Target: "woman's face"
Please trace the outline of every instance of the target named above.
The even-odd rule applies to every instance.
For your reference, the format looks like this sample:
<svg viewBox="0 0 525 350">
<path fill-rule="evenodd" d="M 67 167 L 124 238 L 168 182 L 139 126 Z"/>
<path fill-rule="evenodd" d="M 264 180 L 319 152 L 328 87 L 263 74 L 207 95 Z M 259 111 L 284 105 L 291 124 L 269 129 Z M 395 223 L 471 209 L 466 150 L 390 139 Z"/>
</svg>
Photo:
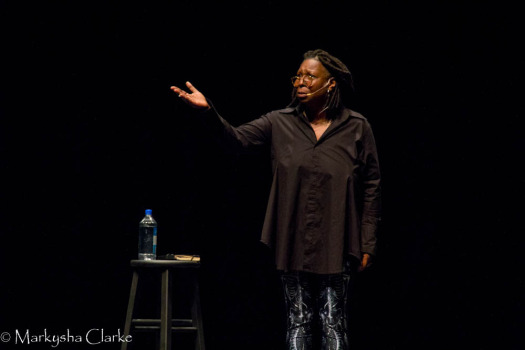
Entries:
<svg viewBox="0 0 525 350">
<path fill-rule="evenodd" d="M 297 98 L 303 103 L 322 99 L 324 101 L 327 91 L 335 85 L 335 80 L 331 78 L 330 74 L 321 63 L 321 62 L 315 59 L 305 59 L 302 63 L 297 72 L 297 78 L 293 86 L 297 89 Z"/>
</svg>

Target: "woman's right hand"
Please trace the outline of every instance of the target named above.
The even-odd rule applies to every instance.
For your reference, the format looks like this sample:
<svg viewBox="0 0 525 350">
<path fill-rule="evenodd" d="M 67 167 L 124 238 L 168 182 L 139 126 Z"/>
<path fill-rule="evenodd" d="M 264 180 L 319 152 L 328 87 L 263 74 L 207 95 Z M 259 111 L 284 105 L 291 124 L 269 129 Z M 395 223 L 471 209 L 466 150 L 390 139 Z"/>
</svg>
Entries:
<svg viewBox="0 0 525 350">
<path fill-rule="evenodd" d="M 206 99 L 204 95 L 193 86 L 190 82 L 186 82 L 186 86 L 191 92 L 191 94 L 175 86 L 171 86 L 170 89 L 174 91 L 183 101 L 192 107 L 198 109 L 203 109 L 207 110 L 211 108 Z"/>
</svg>

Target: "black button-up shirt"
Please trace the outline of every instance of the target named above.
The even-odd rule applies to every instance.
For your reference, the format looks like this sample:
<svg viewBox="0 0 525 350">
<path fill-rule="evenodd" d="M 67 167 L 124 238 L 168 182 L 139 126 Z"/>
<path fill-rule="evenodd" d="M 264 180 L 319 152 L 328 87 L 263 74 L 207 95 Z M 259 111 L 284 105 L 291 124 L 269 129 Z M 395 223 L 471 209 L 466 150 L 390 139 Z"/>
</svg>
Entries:
<svg viewBox="0 0 525 350">
<path fill-rule="evenodd" d="M 374 137 L 369 123 L 362 115 L 346 108 L 336 117 L 318 141 L 308 120 L 296 108 L 288 108 L 271 112 L 238 127 L 233 127 L 213 109 L 204 114 L 207 123 L 229 144 L 244 148 L 248 148 L 269 143 L 271 147 L 273 177 L 261 240 L 274 249 L 277 269 L 287 271 L 305 271 L 322 274 L 342 273 L 345 255 L 350 254 L 360 259 L 363 253 L 376 254 L 376 234 L 380 213 L 380 173 Z"/>
</svg>

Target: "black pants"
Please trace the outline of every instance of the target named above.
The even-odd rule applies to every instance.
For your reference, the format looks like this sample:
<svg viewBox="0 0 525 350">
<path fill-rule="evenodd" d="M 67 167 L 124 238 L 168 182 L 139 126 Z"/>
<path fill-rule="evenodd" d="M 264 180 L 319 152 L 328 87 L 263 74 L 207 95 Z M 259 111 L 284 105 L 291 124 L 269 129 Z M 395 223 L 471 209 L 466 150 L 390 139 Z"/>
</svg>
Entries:
<svg viewBox="0 0 525 350">
<path fill-rule="evenodd" d="M 331 275 L 323 275 L 301 272 L 282 273 L 282 279 L 287 311 L 287 346 L 289 350 L 311 350 L 315 349 L 330 350 L 345 350 L 349 349 L 347 315 L 347 305 L 351 275 L 351 269 L 349 265 L 344 273 Z"/>
</svg>

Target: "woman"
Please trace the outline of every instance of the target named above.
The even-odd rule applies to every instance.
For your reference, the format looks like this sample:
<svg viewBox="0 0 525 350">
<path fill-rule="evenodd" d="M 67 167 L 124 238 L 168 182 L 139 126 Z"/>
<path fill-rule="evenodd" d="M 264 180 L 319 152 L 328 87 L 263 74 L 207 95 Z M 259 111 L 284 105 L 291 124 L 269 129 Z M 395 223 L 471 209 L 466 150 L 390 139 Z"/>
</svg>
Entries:
<svg viewBox="0 0 525 350">
<path fill-rule="evenodd" d="M 305 53 L 297 73 L 292 79 L 293 88 L 292 101 L 287 108 L 270 112 L 255 120 L 237 127 L 232 126 L 218 114 L 204 95 L 188 82 L 189 93 L 175 86 L 170 87 L 184 102 L 202 111 L 203 118 L 221 138 L 236 147 L 248 148 L 269 143 L 271 147 L 273 178 L 261 240 L 273 249 L 277 269 L 281 271 L 286 300 L 288 320 L 287 341 L 289 349 L 312 349 L 320 341 L 322 349 L 347 349 L 346 300 L 350 276 L 357 264 L 360 271 L 368 266 L 376 251 L 376 233 L 380 215 L 380 174 L 374 137 L 370 125 L 362 115 L 346 107 L 345 101 L 353 88 L 352 74 L 341 61 L 323 50 L 313 50 Z"/>
</svg>

